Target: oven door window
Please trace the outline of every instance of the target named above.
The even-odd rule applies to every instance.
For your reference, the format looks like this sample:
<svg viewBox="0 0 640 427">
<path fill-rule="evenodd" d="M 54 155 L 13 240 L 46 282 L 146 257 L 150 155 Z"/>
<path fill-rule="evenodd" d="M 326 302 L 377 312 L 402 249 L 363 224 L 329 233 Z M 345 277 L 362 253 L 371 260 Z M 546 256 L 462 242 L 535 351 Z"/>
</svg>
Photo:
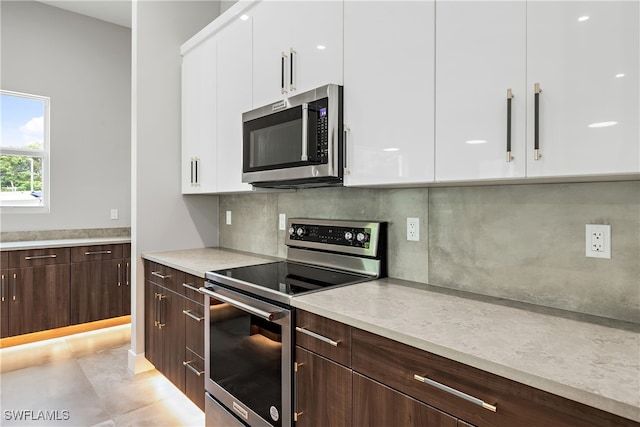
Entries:
<svg viewBox="0 0 640 427">
<path fill-rule="evenodd" d="M 309 103 L 306 111 L 300 106 L 291 108 L 243 123 L 243 172 L 250 172 L 327 163 L 328 123 L 327 108 L 328 99 L 324 99 L 313 103 Z M 303 144 L 306 148 L 303 153 Z"/>
<path fill-rule="evenodd" d="M 216 304 L 213 300 L 210 309 L 210 379 L 266 420 L 276 426 L 281 426 L 282 396 L 281 380 L 282 344 L 282 327 L 275 323 L 267 321 L 225 303 Z"/>
</svg>

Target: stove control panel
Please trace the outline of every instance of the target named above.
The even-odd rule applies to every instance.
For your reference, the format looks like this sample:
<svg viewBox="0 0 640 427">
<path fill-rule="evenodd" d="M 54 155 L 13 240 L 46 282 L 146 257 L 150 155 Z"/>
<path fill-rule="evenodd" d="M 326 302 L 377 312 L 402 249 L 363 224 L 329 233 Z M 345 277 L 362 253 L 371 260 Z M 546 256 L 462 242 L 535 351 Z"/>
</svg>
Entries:
<svg viewBox="0 0 640 427">
<path fill-rule="evenodd" d="M 370 244 L 371 236 L 372 232 L 371 228 L 346 227 L 336 226 L 311 225 L 299 224 L 292 224 L 289 230 L 289 239 L 293 241 L 300 241 L 322 243 L 351 247 L 368 248 Z"/>
<path fill-rule="evenodd" d="M 292 247 L 347 254 L 352 254 L 374 258 L 380 256 L 380 249 L 386 247 L 386 222 L 351 221 L 290 218 L 288 222 L 288 230 L 285 241 L 287 246 Z"/>
</svg>

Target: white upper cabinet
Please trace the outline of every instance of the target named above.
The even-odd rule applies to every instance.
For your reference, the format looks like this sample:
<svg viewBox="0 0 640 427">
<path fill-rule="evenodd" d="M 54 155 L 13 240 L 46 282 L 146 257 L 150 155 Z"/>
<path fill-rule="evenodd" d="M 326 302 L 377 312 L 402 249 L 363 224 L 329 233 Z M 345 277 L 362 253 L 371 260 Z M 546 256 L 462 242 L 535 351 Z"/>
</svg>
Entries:
<svg viewBox="0 0 640 427">
<path fill-rule="evenodd" d="M 217 166 L 217 193 L 252 191 L 252 186 L 242 182 L 242 113 L 252 109 L 252 23 L 250 15 L 246 14 L 243 18 L 236 18 L 232 23 L 216 36 L 217 42 L 217 149 L 218 153 Z"/>
<path fill-rule="evenodd" d="M 527 90 L 529 94 L 528 105 L 528 155 L 527 176 L 535 177 L 640 173 L 640 154 L 639 63 L 640 43 L 639 26 L 640 14 L 638 1 L 594 1 L 564 2 L 527 2 Z M 538 138 L 540 159 L 534 160 L 535 126 L 535 109 L 534 86 L 537 82 L 541 90 L 539 97 Z"/>
<path fill-rule="evenodd" d="M 523 178 L 526 172 L 526 26 L 526 3 L 521 1 L 477 2 L 437 1 L 436 6 L 437 23 L 436 28 L 436 181 L 460 181 L 482 179 Z"/>
<path fill-rule="evenodd" d="M 254 21 L 253 44 L 253 106 L 257 108 L 329 83 L 343 84 L 343 46 L 342 42 L 343 30 L 343 1 L 266 1 L 258 4 L 250 11 Z"/>
<path fill-rule="evenodd" d="M 345 185 L 357 186 L 378 185 L 397 185 L 434 182 L 434 1 L 383 2 L 377 1 L 366 2 L 346 1 L 344 5 L 344 124 L 350 128 L 344 141 L 347 147 Z"/>
<path fill-rule="evenodd" d="M 216 191 L 217 185 L 216 119 L 217 115 L 216 100 L 216 42 L 215 38 L 209 38 L 196 48 L 192 49 L 183 56 L 182 69 L 182 194 L 212 193 Z"/>
</svg>

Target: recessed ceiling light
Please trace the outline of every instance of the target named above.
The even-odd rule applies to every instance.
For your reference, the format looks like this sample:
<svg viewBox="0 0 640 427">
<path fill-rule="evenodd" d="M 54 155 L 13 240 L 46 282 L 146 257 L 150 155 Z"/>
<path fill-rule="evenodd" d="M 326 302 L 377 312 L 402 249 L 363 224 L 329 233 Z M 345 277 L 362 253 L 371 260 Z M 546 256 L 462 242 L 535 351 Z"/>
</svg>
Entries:
<svg viewBox="0 0 640 427">
<path fill-rule="evenodd" d="M 388 152 L 395 152 L 400 150 L 399 148 L 391 147 L 389 148 L 384 148 L 383 151 Z"/>
<path fill-rule="evenodd" d="M 623 73 L 619 73 L 614 77 L 619 78 L 623 77 L 626 75 Z"/>
<path fill-rule="evenodd" d="M 326 46 L 322 45 L 318 45 L 317 48 L 318 50 L 322 50 L 326 49 Z"/>
<path fill-rule="evenodd" d="M 578 21 L 581 22 L 587 21 L 589 18 L 589 16 L 582 16 L 578 18 Z"/>
<path fill-rule="evenodd" d="M 467 140 L 469 141 L 465 141 L 465 143 L 474 145 L 477 144 L 483 144 L 487 143 L 487 140 Z"/>
<path fill-rule="evenodd" d="M 614 126 L 618 124 L 618 122 L 614 121 L 609 121 L 605 122 L 599 122 L 593 123 L 588 125 L 589 128 L 601 128 Z"/>
<path fill-rule="evenodd" d="M 240 19 L 244 21 L 248 20 L 249 19 L 248 15 L 244 14 L 242 15 L 241 15 Z"/>
</svg>

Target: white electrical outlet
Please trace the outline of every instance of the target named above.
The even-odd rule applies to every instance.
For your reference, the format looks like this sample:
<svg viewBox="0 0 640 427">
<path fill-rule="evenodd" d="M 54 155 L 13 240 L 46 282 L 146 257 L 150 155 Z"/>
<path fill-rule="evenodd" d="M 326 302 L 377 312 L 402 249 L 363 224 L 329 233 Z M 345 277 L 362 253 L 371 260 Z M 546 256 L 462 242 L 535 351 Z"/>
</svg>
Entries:
<svg viewBox="0 0 640 427">
<path fill-rule="evenodd" d="M 407 240 L 410 241 L 419 241 L 419 218 L 407 218 Z"/>
<path fill-rule="evenodd" d="M 232 223 L 232 211 L 226 211 L 226 225 L 231 225 Z"/>
<path fill-rule="evenodd" d="M 585 231 L 586 229 L 585 238 L 585 251 L 586 257 L 602 258 L 607 259 L 611 259 L 611 226 L 609 225 L 586 224 Z"/>
<path fill-rule="evenodd" d="M 118 209 L 111 209 L 110 216 L 111 220 L 117 220 L 119 216 L 119 214 Z"/>
<path fill-rule="evenodd" d="M 279 216 L 279 230 L 286 230 L 286 214 L 284 213 L 280 213 Z"/>
</svg>

